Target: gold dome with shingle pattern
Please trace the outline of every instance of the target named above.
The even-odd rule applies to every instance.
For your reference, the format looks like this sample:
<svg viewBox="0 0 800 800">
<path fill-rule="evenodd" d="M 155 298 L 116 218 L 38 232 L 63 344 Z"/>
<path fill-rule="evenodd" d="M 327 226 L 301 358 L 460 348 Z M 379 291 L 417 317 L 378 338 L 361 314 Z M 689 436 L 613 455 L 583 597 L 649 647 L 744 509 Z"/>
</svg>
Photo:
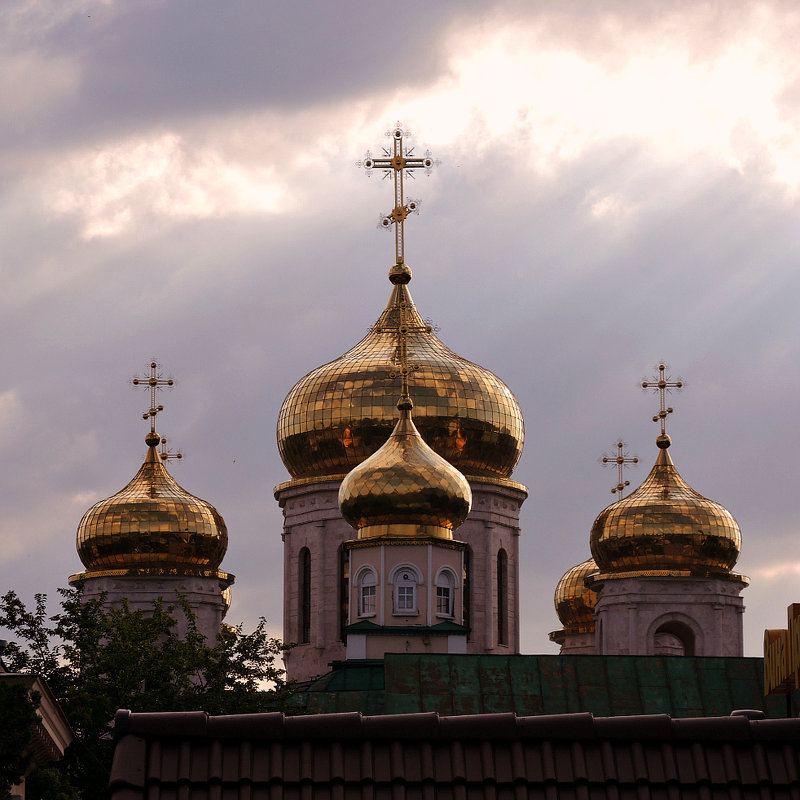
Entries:
<svg viewBox="0 0 800 800">
<path fill-rule="evenodd" d="M 363 340 L 342 356 L 310 372 L 292 388 L 281 407 L 277 429 L 280 456 L 293 478 L 342 477 L 386 442 L 396 422 L 396 400 L 400 393 L 400 378 L 396 376 L 399 364 L 398 337 L 401 317 L 406 320 L 408 356 L 414 388 L 415 422 L 423 438 L 435 451 L 468 477 L 509 478 L 520 457 L 524 438 L 523 418 L 518 403 L 508 387 L 490 371 L 465 360 L 445 346 L 419 315 L 407 287 L 411 271 L 404 265 L 389 274 L 394 286 L 387 307 Z"/>
<path fill-rule="evenodd" d="M 227 548 L 227 529 L 222 517 L 211 504 L 188 493 L 168 474 L 156 447 L 159 441 L 158 435 L 153 433 L 147 436 L 148 451 L 143 465 L 128 485 L 118 493 L 92 506 L 83 517 L 77 530 L 77 547 L 79 555 L 87 571 L 78 577 L 94 577 L 104 574 L 154 574 L 173 575 L 190 574 L 227 576 L 217 571 Z"/>
<path fill-rule="evenodd" d="M 559 619 L 564 627 L 564 632 L 570 634 L 594 632 L 595 628 L 594 617 L 594 609 L 597 599 L 597 593 L 585 585 L 585 578 L 598 573 L 598 566 L 592 557 L 567 571 L 558 582 L 554 597 L 555 608 Z"/>
<path fill-rule="evenodd" d="M 414 536 L 425 535 L 452 540 L 452 531 L 462 523 L 470 511 L 472 497 L 470 487 L 463 475 L 427 445 L 420 435 L 411 417 L 411 402 L 406 397 L 398 403 L 400 418 L 387 442 L 375 453 L 351 471 L 342 482 L 339 492 L 339 503 L 343 517 L 358 530 L 359 539 L 383 536 Z"/>
<path fill-rule="evenodd" d="M 721 505 L 704 497 L 692 489 L 678 473 L 667 450 L 670 438 L 662 434 L 658 440 L 660 451 L 651 473 L 636 491 L 607 507 L 596 519 L 591 529 L 591 550 L 603 578 L 624 577 L 634 575 L 679 574 L 703 576 L 728 574 L 737 561 L 741 547 L 741 530 L 730 512 Z"/>
</svg>

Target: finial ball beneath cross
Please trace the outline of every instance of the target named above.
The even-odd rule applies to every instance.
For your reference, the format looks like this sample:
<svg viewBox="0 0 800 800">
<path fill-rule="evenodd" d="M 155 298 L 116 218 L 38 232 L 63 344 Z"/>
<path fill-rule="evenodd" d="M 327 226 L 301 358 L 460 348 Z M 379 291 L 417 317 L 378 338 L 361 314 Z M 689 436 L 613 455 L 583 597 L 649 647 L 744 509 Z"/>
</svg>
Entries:
<svg viewBox="0 0 800 800">
<path fill-rule="evenodd" d="M 412 271 L 405 263 L 393 265 L 389 271 L 389 280 L 393 285 L 404 284 L 408 284 L 412 277 Z"/>
</svg>

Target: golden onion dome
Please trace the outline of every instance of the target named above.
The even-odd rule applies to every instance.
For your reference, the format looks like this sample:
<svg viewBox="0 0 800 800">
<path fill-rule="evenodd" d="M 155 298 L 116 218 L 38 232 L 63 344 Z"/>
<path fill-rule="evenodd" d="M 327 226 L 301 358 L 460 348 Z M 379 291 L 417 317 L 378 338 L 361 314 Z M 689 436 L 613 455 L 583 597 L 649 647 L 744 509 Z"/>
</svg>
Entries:
<svg viewBox="0 0 800 800">
<path fill-rule="evenodd" d="M 423 438 L 436 452 L 469 477 L 509 478 L 520 457 L 524 438 L 523 418 L 518 403 L 509 388 L 491 372 L 462 358 L 445 346 L 417 312 L 408 289 L 411 272 L 407 265 L 398 265 L 389 272 L 393 288 L 387 307 L 362 341 L 335 360 L 310 372 L 293 387 L 282 404 L 277 424 L 278 446 L 283 462 L 294 479 L 328 476 L 341 477 L 375 452 L 388 439 L 396 420 L 395 402 L 400 392 L 399 374 L 388 380 L 392 373 L 399 373 L 398 334 L 403 316 L 407 327 L 408 362 L 413 368 L 415 422 Z"/>
<path fill-rule="evenodd" d="M 401 414 L 389 438 L 378 451 L 354 468 L 342 481 L 339 492 L 339 502 L 343 518 L 356 528 L 361 539 L 383 536 L 414 536 L 425 535 L 452 540 L 452 531 L 466 519 L 471 507 L 472 496 L 469 484 L 462 474 L 425 443 L 411 417 L 411 402 L 406 396 L 396 405 Z"/>
<path fill-rule="evenodd" d="M 741 534 L 738 524 L 727 509 L 695 492 L 678 473 L 667 450 L 670 443 L 669 437 L 662 434 L 657 441 L 660 450 L 653 469 L 641 486 L 627 497 L 614 503 L 601 512 L 593 524 L 591 532 L 591 551 L 603 577 L 672 573 L 704 576 L 728 574 L 737 561 L 741 547 Z"/>
<path fill-rule="evenodd" d="M 157 450 L 159 435 L 151 432 L 146 438 L 148 449 L 143 465 L 128 485 L 118 493 L 94 505 L 84 515 L 77 530 L 77 547 L 80 558 L 87 570 L 81 577 L 94 576 L 101 574 L 216 574 L 227 548 L 227 530 L 223 519 L 211 504 L 185 491 L 168 473 Z"/>
<path fill-rule="evenodd" d="M 594 609 L 597 599 L 597 593 L 585 585 L 585 578 L 598 573 L 598 566 L 592 557 L 566 572 L 558 582 L 554 597 L 555 608 L 559 619 L 564 627 L 564 632 L 569 634 L 590 633 L 595 630 L 594 615 Z"/>
</svg>

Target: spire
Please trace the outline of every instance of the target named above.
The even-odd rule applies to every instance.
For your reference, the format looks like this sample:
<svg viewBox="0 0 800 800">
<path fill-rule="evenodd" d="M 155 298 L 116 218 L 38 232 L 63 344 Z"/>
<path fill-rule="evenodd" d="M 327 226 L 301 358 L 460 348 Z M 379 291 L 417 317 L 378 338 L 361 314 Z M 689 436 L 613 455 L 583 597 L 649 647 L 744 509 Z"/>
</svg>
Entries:
<svg viewBox="0 0 800 800">
<path fill-rule="evenodd" d="M 390 280 L 396 287 L 396 307 L 399 318 L 396 333 L 396 350 L 400 368 L 389 372 L 388 378 L 401 378 L 400 397 L 396 405 L 400 416 L 388 440 L 368 459 L 348 473 L 340 486 L 339 501 L 343 516 L 358 530 L 360 539 L 389 535 L 411 535 L 426 534 L 442 538 L 452 538 L 452 530 L 463 522 L 470 510 L 472 497 L 469 484 L 461 473 L 427 445 L 419 433 L 412 419 L 413 404 L 409 388 L 409 376 L 419 366 L 410 364 L 408 351 L 409 311 L 415 323 L 417 315 L 405 286 L 410 281 L 411 273 L 403 259 L 402 223 L 413 204 L 403 205 L 403 173 L 414 167 L 430 168 L 432 162 L 429 156 L 424 159 L 411 159 L 402 142 L 403 132 L 399 124 L 392 133 L 395 153 L 392 158 L 372 159 L 369 155 L 363 166 L 368 169 L 384 167 L 388 174 L 394 174 L 396 206 L 392 214 L 384 218 L 385 226 L 396 224 L 396 263 L 390 272 Z"/>
<path fill-rule="evenodd" d="M 145 386 L 150 392 L 150 409 L 141 416 L 150 420 L 150 429 L 145 438 L 148 450 L 143 463 L 135 476 L 122 490 L 92 506 L 84 515 L 78 527 L 77 544 L 79 555 L 87 570 L 83 576 L 98 576 L 103 574 L 224 575 L 218 569 L 227 548 L 227 529 L 223 519 L 211 504 L 193 495 L 178 485 L 168 472 L 164 462 L 170 458 L 181 458 L 182 454 L 168 453 L 166 442 L 156 431 L 155 418 L 164 408 L 156 402 L 156 391 L 174 386 L 173 379 L 162 378 L 157 361 L 151 361 L 149 377 L 132 379 L 133 386 Z"/>
<path fill-rule="evenodd" d="M 612 494 L 618 493 L 621 500 L 624 488 L 630 485 L 630 480 L 623 480 L 623 469 L 626 464 L 638 464 L 638 456 L 630 457 L 624 450 L 626 444 L 622 441 L 618 441 L 616 445 L 618 454 L 610 456 L 604 453 L 601 459 L 601 463 L 605 466 L 609 464 L 616 464 L 618 471 L 618 484 L 610 490 Z"/>
<path fill-rule="evenodd" d="M 673 412 L 672 408 L 666 406 L 666 394 L 671 393 L 672 389 L 681 390 L 685 385 L 681 378 L 671 382 L 671 376 L 665 375 L 668 367 L 664 362 L 657 365 L 658 375 L 642 381 L 641 385 L 643 390 L 651 389 L 659 394 L 659 413 L 653 417 L 653 422 L 660 422 L 660 434 L 657 438 L 657 444 L 659 448 L 665 449 L 670 446 L 671 441 L 665 430 L 667 416 Z"/>
<path fill-rule="evenodd" d="M 423 157 L 414 156 L 413 148 L 407 148 L 404 144 L 404 136 L 410 136 L 409 132 L 403 129 L 402 123 L 397 122 L 393 128 L 385 133 L 392 139 L 392 148 L 382 147 L 382 157 L 373 158 L 369 150 L 362 161 L 357 162 L 357 166 L 363 167 L 370 176 L 373 170 L 382 170 L 384 179 L 392 176 L 394 185 L 394 208 L 390 213 L 379 217 L 379 227 L 389 230 L 394 225 L 395 235 L 395 263 L 389 274 L 392 283 L 408 283 L 411 278 L 411 270 L 404 262 L 404 222 L 410 213 L 419 213 L 420 201 L 411 199 L 406 203 L 404 197 L 404 178 L 414 179 L 414 170 L 423 169 L 428 176 L 435 164 L 428 150 Z"/>
<path fill-rule="evenodd" d="M 465 475 L 475 478 L 508 481 L 521 455 L 524 439 L 524 425 L 521 410 L 510 389 L 492 372 L 467 360 L 445 346 L 415 308 L 408 286 L 413 273 L 404 260 L 403 221 L 420 207 L 418 201 L 405 199 L 404 181 L 421 169 L 427 172 L 436 164 L 428 152 L 421 158 L 405 145 L 406 133 L 399 123 L 386 134 L 393 140 L 377 158 L 368 153 L 358 164 L 370 175 L 377 169 L 394 183 L 394 211 L 381 217 L 380 228 L 395 229 L 395 262 L 390 269 L 391 297 L 382 314 L 363 339 L 339 357 L 305 374 L 286 395 L 278 417 L 277 436 L 281 457 L 293 481 L 314 478 L 340 479 L 386 442 L 397 420 L 396 388 L 386 385 L 386 376 L 400 378 L 401 361 L 405 361 L 408 381 L 413 374 L 416 425 L 427 443 Z"/>
<path fill-rule="evenodd" d="M 658 377 L 642 381 L 641 386 L 659 393 L 660 411 L 652 420 L 660 423 L 661 431 L 656 441 L 659 451 L 653 468 L 643 483 L 627 497 L 612 504 L 602 511 L 593 524 L 591 534 L 591 551 L 603 576 L 621 577 L 648 574 L 730 575 L 741 550 L 741 534 L 737 522 L 725 507 L 697 493 L 679 474 L 668 451 L 671 441 L 665 430 L 666 417 L 674 411 L 666 406 L 665 395 L 673 389 L 681 390 L 685 384 L 681 379 L 674 381 L 666 374 L 667 367 L 663 362 L 657 366 Z"/>
<path fill-rule="evenodd" d="M 159 412 L 163 410 L 163 405 L 156 405 L 156 392 L 165 387 L 171 388 L 175 385 L 172 378 L 164 379 L 160 373 L 158 364 L 154 359 L 150 365 L 150 376 L 146 378 L 139 378 L 138 375 L 132 379 L 132 385 L 137 386 L 145 385 L 150 392 L 150 409 L 141 415 L 144 420 L 150 419 L 150 431 L 144 439 L 148 447 L 157 447 L 161 441 L 160 436 L 156 433 L 155 419 Z"/>
</svg>

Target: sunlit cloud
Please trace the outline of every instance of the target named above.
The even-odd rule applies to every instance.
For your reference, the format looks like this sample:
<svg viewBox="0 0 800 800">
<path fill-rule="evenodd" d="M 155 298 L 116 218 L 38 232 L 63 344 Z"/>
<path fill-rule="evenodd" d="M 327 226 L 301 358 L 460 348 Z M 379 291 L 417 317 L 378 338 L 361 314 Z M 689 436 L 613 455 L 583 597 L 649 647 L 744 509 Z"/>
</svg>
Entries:
<svg viewBox="0 0 800 800">
<path fill-rule="evenodd" d="M 553 37 L 541 22 L 518 23 L 488 32 L 480 26 L 454 34 L 448 43 L 450 72 L 428 91 L 405 100 L 400 92 L 391 101 L 401 102 L 408 116 L 425 120 L 426 139 L 440 143 L 461 139 L 474 154 L 492 146 L 495 138 L 517 138 L 526 161 L 539 172 L 552 172 L 562 163 L 579 158 L 592 146 L 617 141 L 644 143 L 649 153 L 669 163 L 699 154 L 742 172 L 752 168 L 767 171 L 772 179 L 793 193 L 800 192 L 800 129 L 796 116 L 783 109 L 787 95 L 800 79 L 800 66 L 783 43 L 775 40 L 782 29 L 777 11 L 759 7 L 741 15 L 740 26 L 702 60 L 696 53 L 704 51 L 703 36 L 713 40 L 709 9 L 697 8 L 695 24 L 671 25 L 667 14 L 630 30 L 615 28 L 614 57 L 582 46 L 577 30 L 573 42 L 567 36 Z"/>
<path fill-rule="evenodd" d="M 237 164 L 226 160 L 219 150 L 193 146 L 178 134 L 168 133 L 149 138 L 137 138 L 96 151 L 74 154 L 56 176 L 58 187 L 54 194 L 51 207 L 57 215 L 76 215 L 81 219 L 82 238 L 87 239 L 117 235 L 131 229 L 142 217 L 153 216 L 172 218 L 206 218 L 255 213 L 279 213 L 286 188 L 277 183 L 272 167 Z"/>
<path fill-rule="evenodd" d="M 596 190 L 592 190 L 586 194 L 584 205 L 588 210 L 591 217 L 597 220 L 620 221 L 627 219 L 634 213 L 635 209 L 634 205 L 627 201 L 620 193 L 602 194 Z"/>
<path fill-rule="evenodd" d="M 96 491 L 85 491 L 83 492 L 78 492 L 71 496 L 70 501 L 74 504 L 82 508 L 85 508 L 95 503 L 101 497 Z"/>
<path fill-rule="evenodd" d="M 14 125 L 24 130 L 29 120 L 55 103 L 71 95 L 77 90 L 80 80 L 80 70 L 74 62 L 63 58 L 48 58 L 29 51 L 0 57 L 0 94 L 4 98 L 3 102 L 6 125 Z"/>
<path fill-rule="evenodd" d="M 56 29 L 77 17 L 83 19 L 91 19 L 92 12 L 108 10 L 115 5 L 115 0 L 26 0 L 26 2 L 2 4 L 0 11 L 0 23 L 14 38 L 16 42 L 45 37 L 51 30 Z"/>
<path fill-rule="evenodd" d="M 21 405 L 19 400 L 18 391 L 15 389 L 11 389 L 4 392 L 0 393 L 0 441 L 7 442 L 18 432 L 18 427 L 20 420 Z"/>
<path fill-rule="evenodd" d="M 800 561 L 782 561 L 782 562 L 774 564 L 754 570 L 752 575 L 762 580 L 773 580 L 796 576 L 800 575 Z"/>
</svg>

